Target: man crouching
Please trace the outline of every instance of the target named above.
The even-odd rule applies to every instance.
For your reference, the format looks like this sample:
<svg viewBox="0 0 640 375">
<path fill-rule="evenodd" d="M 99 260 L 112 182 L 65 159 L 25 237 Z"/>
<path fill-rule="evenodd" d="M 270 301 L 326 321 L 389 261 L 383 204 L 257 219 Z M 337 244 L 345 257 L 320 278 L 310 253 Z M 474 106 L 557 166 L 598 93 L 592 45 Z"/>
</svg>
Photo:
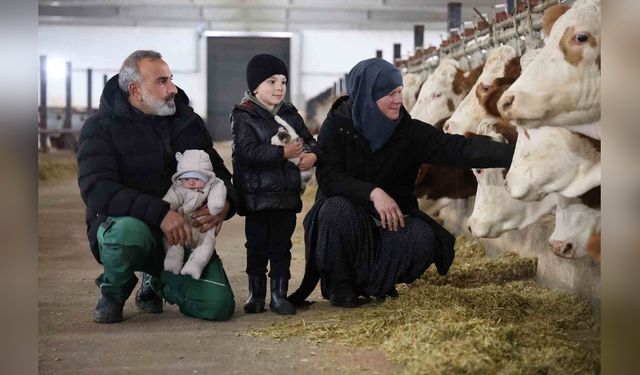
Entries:
<svg viewBox="0 0 640 375">
<path fill-rule="evenodd" d="M 185 93 L 173 84 L 171 71 L 159 52 L 139 50 L 125 58 L 119 73 L 108 81 L 101 96 L 99 110 L 85 122 L 81 132 L 78 153 L 78 181 L 82 198 L 86 206 L 86 220 L 91 250 L 97 261 L 104 265 L 104 272 L 95 280 L 101 292 L 94 314 L 94 320 L 99 323 L 115 323 L 123 320 L 123 306 L 138 281 L 133 271 L 143 271 L 142 284 L 136 296 L 136 306 L 143 311 L 157 313 L 163 310 L 162 298 L 158 295 L 164 256 L 163 234 L 172 245 L 189 243 L 191 238 L 189 226 L 180 214 L 170 209 L 170 205 L 162 199 L 171 184 L 171 177 L 176 171 L 175 153 L 191 149 L 203 150 L 208 154 L 216 176 L 223 180 L 227 190 L 227 199 L 221 212 L 211 216 L 206 206 L 195 213 L 196 222 L 203 233 L 214 227 L 218 233 L 224 221 L 235 214 L 236 191 L 230 181 L 232 176 L 213 147 L 211 138 L 200 116 L 194 112 Z M 227 296 L 233 297 L 230 287 Z"/>
</svg>

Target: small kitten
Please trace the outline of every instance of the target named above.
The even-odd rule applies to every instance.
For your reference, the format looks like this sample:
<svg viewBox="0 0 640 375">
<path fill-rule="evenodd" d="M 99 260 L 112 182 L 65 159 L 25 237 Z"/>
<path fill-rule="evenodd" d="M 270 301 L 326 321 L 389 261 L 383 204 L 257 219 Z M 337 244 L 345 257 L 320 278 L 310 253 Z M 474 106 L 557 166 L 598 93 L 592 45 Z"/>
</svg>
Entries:
<svg viewBox="0 0 640 375">
<path fill-rule="evenodd" d="M 283 119 L 279 115 L 274 117 L 280 126 L 276 135 L 271 138 L 271 144 L 279 146 L 283 146 L 299 139 L 297 132 Z M 301 177 L 301 192 L 304 193 L 306 186 L 312 177 L 315 168 L 303 171 L 300 171 Z M 300 162 L 300 158 L 289 158 L 288 160 L 297 166 Z M 306 147 L 303 142 L 303 147 Z"/>
</svg>

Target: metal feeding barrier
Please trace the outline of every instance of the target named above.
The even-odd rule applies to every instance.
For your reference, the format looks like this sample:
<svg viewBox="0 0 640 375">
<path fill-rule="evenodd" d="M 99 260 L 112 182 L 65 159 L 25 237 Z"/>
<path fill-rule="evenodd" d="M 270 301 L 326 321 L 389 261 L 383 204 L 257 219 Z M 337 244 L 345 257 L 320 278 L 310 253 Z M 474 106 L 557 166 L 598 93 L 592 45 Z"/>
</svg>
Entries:
<svg viewBox="0 0 640 375">
<path fill-rule="evenodd" d="M 402 59 L 394 55 L 394 63 L 403 73 L 430 74 L 438 65 L 440 60 L 446 58 L 457 60 L 465 58 L 470 60 L 473 54 L 481 53 L 484 62 L 486 53 L 489 49 L 512 42 L 519 56 L 531 45 L 538 48 L 542 42 L 542 14 L 547 8 L 564 2 L 564 0 L 528 0 L 526 1 L 517 1 L 513 10 L 513 14 L 509 14 L 507 3 L 494 5 L 494 22 L 490 22 L 487 15 L 480 13 L 474 6 L 474 10 L 477 15 L 475 20 L 463 22 L 459 28 L 450 29 L 448 38 L 443 39 L 439 47 L 430 46 L 425 49 L 422 45 L 424 29 L 423 25 L 416 25 L 416 40 L 414 53 L 408 59 Z M 335 96 L 327 95 L 327 89 L 320 94 L 307 101 L 307 108 L 311 110 L 316 104 L 331 100 L 335 100 Z M 394 52 L 399 51 L 399 44 L 394 44 Z M 381 50 L 376 50 L 376 57 L 381 57 Z"/>
<path fill-rule="evenodd" d="M 431 71 L 436 68 L 440 60 L 444 58 L 450 58 L 456 60 L 463 58 L 468 58 L 473 54 L 479 52 L 485 54 L 488 49 L 502 45 L 509 42 L 514 42 L 516 51 L 520 54 L 524 52 L 526 39 L 533 39 L 541 42 L 542 14 L 548 7 L 564 2 L 560 0 L 529 0 L 517 2 L 513 15 L 508 14 L 506 4 L 499 4 L 495 6 L 495 16 L 493 24 L 488 22 L 486 15 L 481 14 L 475 7 L 474 10 L 478 16 L 474 22 L 469 21 L 462 23 L 462 34 L 458 28 L 450 30 L 449 37 L 443 40 L 439 48 L 431 47 L 424 52 L 416 51 L 413 56 L 405 60 L 396 60 L 395 64 L 406 73 L 420 73 L 426 70 Z"/>
</svg>

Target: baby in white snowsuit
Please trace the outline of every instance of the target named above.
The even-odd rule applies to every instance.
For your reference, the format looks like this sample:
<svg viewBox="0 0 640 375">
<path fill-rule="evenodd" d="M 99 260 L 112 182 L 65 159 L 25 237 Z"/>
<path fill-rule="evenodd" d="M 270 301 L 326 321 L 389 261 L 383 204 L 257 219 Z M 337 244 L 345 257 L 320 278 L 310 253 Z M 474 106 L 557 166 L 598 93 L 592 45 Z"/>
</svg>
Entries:
<svg viewBox="0 0 640 375">
<path fill-rule="evenodd" d="M 167 251 L 164 262 L 164 269 L 175 274 L 191 275 L 195 279 L 199 279 L 203 270 L 213 255 L 215 248 L 215 227 L 204 233 L 200 232 L 199 228 L 194 227 L 191 213 L 202 207 L 205 201 L 211 215 L 216 215 L 223 209 L 226 198 L 226 188 L 223 181 L 215 176 L 208 154 L 200 150 L 186 150 L 184 154 L 176 153 L 177 165 L 177 171 L 172 177 L 173 184 L 166 194 L 163 199 L 170 204 L 171 209 L 180 213 L 191 227 L 193 244 L 190 244 L 192 251 L 187 261 L 183 267 L 184 253 L 184 248 L 179 245 L 170 246 L 165 237 L 165 247 Z M 195 248 L 191 245 L 195 244 Z"/>
</svg>

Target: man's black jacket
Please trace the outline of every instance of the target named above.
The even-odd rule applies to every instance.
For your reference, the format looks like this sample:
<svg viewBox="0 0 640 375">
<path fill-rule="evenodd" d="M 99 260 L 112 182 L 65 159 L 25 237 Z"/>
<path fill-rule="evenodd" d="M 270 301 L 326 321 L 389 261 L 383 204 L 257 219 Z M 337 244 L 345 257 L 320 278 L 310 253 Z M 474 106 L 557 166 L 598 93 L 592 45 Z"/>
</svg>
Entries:
<svg viewBox="0 0 640 375">
<path fill-rule="evenodd" d="M 185 93 L 180 88 L 175 98 L 176 114 L 164 117 L 143 114 L 132 106 L 118 86 L 118 74 L 108 81 L 103 91 L 98 112 L 87 119 L 81 131 L 77 156 L 78 164 L 78 181 L 82 198 L 86 206 L 86 221 L 91 250 L 96 260 L 100 262 L 97 240 L 97 229 L 107 216 L 130 216 L 140 219 L 152 228 L 158 230 L 161 222 L 169 209 L 169 204 L 162 199 L 171 184 L 171 176 L 176 170 L 175 153 L 191 149 L 200 149 L 208 153 L 216 176 L 224 181 L 227 189 L 227 197 L 232 207 L 226 219 L 234 215 L 238 195 L 231 182 L 231 174 L 213 147 L 211 138 L 200 116 L 194 112 Z"/>
</svg>

